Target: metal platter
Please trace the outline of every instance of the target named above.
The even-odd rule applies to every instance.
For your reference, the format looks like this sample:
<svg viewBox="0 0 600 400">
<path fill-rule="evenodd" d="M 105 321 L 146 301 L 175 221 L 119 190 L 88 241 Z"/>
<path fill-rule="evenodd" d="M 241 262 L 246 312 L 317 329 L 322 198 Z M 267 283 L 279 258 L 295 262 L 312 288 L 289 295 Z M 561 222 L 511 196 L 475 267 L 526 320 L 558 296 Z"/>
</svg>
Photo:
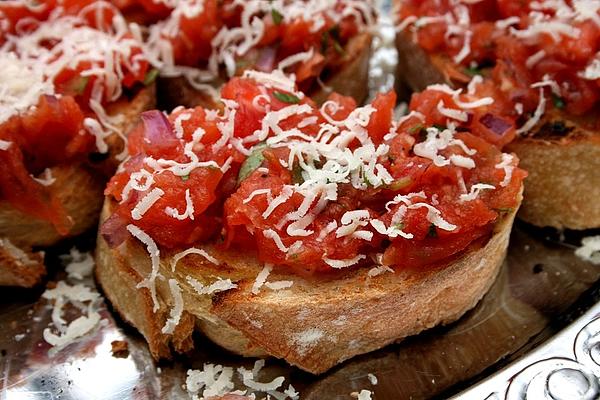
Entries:
<svg viewBox="0 0 600 400">
<path fill-rule="evenodd" d="M 579 235 L 568 236 L 561 241 L 556 233 L 536 229 L 517 223 L 514 229 L 507 259 L 495 284 L 478 306 L 453 325 L 438 328 L 375 352 L 352 359 L 321 376 L 312 376 L 276 360 L 268 360 L 264 379 L 282 375 L 300 392 L 302 399 L 350 399 L 350 393 L 365 389 L 372 390 L 374 399 L 412 399 L 445 398 L 457 395 L 461 398 L 486 399 L 537 399 L 546 396 L 550 399 L 598 398 L 599 355 L 600 313 L 600 287 L 595 284 L 600 277 L 600 269 L 575 257 L 572 243 L 579 243 Z M 3 289 L 0 307 L 0 368 L 2 380 L 0 400 L 40 399 L 133 399 L 188 398 L 182 386 L 188 368 L 197 368 L 208 362 L 231 366 L 251 366 L 253 362 L 224 352 L 201 337 L 196 338 L 198 351 L 173 362 L 156 364 L 152 359 L 141 336 L 113 315 L 106 304 L 101 306 L 102 323 L 91 333 L 55 353 L 43 339 L 41 331 L 49 325 L 51 310 L 43 300 L 37 300 L 40 293 Z M 126 340 L 130 346 L 127 358 L 113 357 L 110 343 L 115 340 Z M 70 248 L 66 245 L 47 254 L 50 262 L 56 268 L 59 255 Z M 370 372 L 378 378 L 378 385 L 372 385 L 367 376 Z M 91 248 L 93 237 L 78 245 L 82 248 Z M 560 391 L 559 395 L 553 397 L 549 388 Z"/>
<path fill-rule="evenodd" d="M 434 329 L 378 351 L 349 360 L 323 375 L 314 376 L 291 367 L 279 360 L 268 360 L 264 373 L 265 379 L 283 375 L 300 393 L 300 399 L 351 399 L 351 393 L 366 389 L 373 391 L 373 399 L 421 399 L 454 397 L 463 399 L 600 399 L 600 268 L 577 258 L 573 250 L 580 243 L 581 233 L 560 234 L 517 223 L 514 228 L 507 258 L 494 286 L 476 307 L 454 324 Z M 252 365 L 253 361 L 227 353 L 200 336 L 196 337 L 196 352 L 170 362 L 155 364 L 141 335 L 117 318 L 105 302 L 100 306 L 101 322 L 91 333 L 57 351 L 43 340 L 43 331 L 51 321 L 51 309 L 44 300 L 39 300 L 42 289 L 31 291 L 3 288 L 0 301 L 0 400 L 109 399 L 166 399 L 189 398 L 183 385 L 188 368 L 198 368 L 207 362 L 235 367 Z M 66 253 L 74 243 L 65 243 L 47 253 L 51 280 L 66 279 L 60 268 L 59 255 Z M 116 340 L 127 341 L 130 353 L 122 358 L 112 356 L 111 343 Z M 75 243 L 81 250 L 93 250 L 94 237 L 93 233 Z M 380 87 L 390 82 L 382 71 L 371 80 Z M 371 383 L 367 374 L 374 374 L 378 380 L 377 386 Z M 393 68 L 389 58 L 385 54 L 379 59 Z M 83 283 L 94 286 L 92 277 Z M 389 15 L 389 1 L 383 8 Z M 584 232 L 586 236 L 599 232 Z"/>
</svg>

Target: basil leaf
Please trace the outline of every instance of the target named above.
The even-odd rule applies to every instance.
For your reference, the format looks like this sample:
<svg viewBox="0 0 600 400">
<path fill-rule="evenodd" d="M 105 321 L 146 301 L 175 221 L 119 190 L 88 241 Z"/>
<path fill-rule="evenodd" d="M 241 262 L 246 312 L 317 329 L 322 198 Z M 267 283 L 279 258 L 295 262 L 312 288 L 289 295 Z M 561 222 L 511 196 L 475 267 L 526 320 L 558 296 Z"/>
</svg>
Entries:
<svg viewBox="0 0 600 400">
<path fill-rule="evenodd" d="M 412 180 L 410 176 L 406 176 L 399 179 L 394 180 L 391 184 L 387 185 L 390 190 L 397 191 L 402 189 L 406 187 L 412 183 Z"/>
<path fill-rule="evenodd" d="M 473 66 L 464 69 L 465 74 L 471 76 L 482 75 L 482 69 L 478 66 Z"/>
<path fill-rule="evenodd" d="M 147 86 L 151 85 L 155 81 L 159 74 L 159 70 L 155 68 L 154 68 L 149 71 L 146 74 L 144 78 L 143 83 L 146 87 Z"/>
<path fill-rule="evenodd" d="M 411 134 L 413 134 L 425 129 L 424 125 L 422 124 L 418 124 L 408 129 L 408 133 Z"/>
<path fill-rule="evenodd" d="M 267 148 L 266 144 L 262 143 L 255 146 L 251 153 L 242 164 L 239 172 L 237 181 L 238 185 L 244 180 L 253 172 L 258 168 L 259 168 L 264 160 L 263 151 Z"/>
<path fill-rule="evenodd" d="M 559 109 L 563 109 L 564 108 L 566 104 L 563 98 L 560 97 L 554 94 L 552 94 L 552 98 L 554 106 Z"/>
<path fill-rule="evenodd" d="M 274 25 L 280 25 L 283 20 L 283 16 L 278 10 L 274 9 L 271 10 L 271 15 L 274 23 L 276 24 Z"/>
<path fill-rule="evenodd" d="M 79 77 L 72 79 L 70 83 L 69 84 L 69 91 L 77 95 L 82 95 L 85 91 L 86 88 L 89 81 L 89 77 L 87 77 L 79 76 Z"/>
<path fill-rule="evenodd" d="M 282 102 L 292 104 L 296 104 L 300 102 L 300 99 L 296 96 L 292 94 L 275 91 L 273 94 L 275 98 Z"/>
</svg>

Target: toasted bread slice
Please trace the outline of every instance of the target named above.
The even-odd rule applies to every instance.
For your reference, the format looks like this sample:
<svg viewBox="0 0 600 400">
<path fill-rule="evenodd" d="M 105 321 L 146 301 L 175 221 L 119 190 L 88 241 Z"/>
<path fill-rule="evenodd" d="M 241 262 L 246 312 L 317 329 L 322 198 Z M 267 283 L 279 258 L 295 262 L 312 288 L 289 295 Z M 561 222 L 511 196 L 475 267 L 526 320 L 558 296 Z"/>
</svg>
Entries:
<svg viewBox="0 0 600 400">
<path fill-rule="evenodd" d="M 362 33 L 353 38 L 347 43 L 342 67 L 328 78 L 317 90 L 307 93 L 318 104 L 322 104 L 332 92 L 352 97 L 356 100 L 358 104 L 362 104 L 368 95 L 368 75 L 372 36 L 368 33 Z M 161 109 L 170 110 L 178 106 L 182 105 L 188 108 L 199 106 L 206 108 L 215 108 L 217 103 L 208 92 L 194 89 L 184 77 L 165 78 L 161 77 L 157 83 L 159 100 Z M 214 87 L 220 87 L 224 82 L 215 82 Z"/>
<path fill-rule="evenodd" d="M 30 248 L 24 250 L 16 246 L 9 239 L 0 239 L 0 286 L 9 286 L 32 287 L 41 282 L 46 272 L 43 262 L 43 254 L 39 252 L 33 253 Z"/>
<path fill-rule="evenodd" d="M 518 217 L 529 223 L 539 226 L 547 226 L 559 229 L 588 229 L 600 227 L 600 204 L 597 200 L 600 194 L 600 132 L 589 130 L 579 121 L 556 110 L 547 113 L 538 124 L 534 134 L 518 137 L 505 149 L 516 153 L 520 160 L 520 166 L 529 173 L 525 186 L 523 205 Z M 431 56 L 416 44 L 409 33 L 399 32 L 396 41 L 399 54 L 398 75 L 413 91 L 422 91 L 430 84 L 445 83 L 456 87 L 464 83 L 449 76 L 445 67 L 451 63 L 449 59 L 439 55 Z M 563 133 L 559 134 L 553 128 L 557 123 L 563 126 Z"/>
<path fill-rule="evenodd" d="M 110 149 L 110 156 L 103 162 L 92 168 L 80 163 L 57 166 L 50 169 L 52 176 L 56 181 L 47 188 L 59 200 L 65 211 L 73 220 L 73 225 L 67 236 L 60 235 L 49 221 L 33 217 L 17 209 L 6 201 L 0 200 L 0 241 L 9 241 L 19 250 L 37 262 L 36 268 L 26 268 L 18 267 L 18 258 L 10 262 L 0 262 L 0 286 L 5 285 L 31 286 L 34 280 L 31 276 L 36 275 L 36 282 L 44 275 L 42 258 L 30 252 L 32 247 L 44 247 L 53 245 L 66 237 L 74 237 L 92 228 L 97 223 L 103 200 L 103 190 L 109 173 L 114 172 L 118 162 L 115 157 L 124 147 L 123 141 L 115 134 L 106 139 Z M 119 127 L 125 133 L 137 122 L 139 113 L 155 106 L 155 88 L 151 86 L 142 90 L 130 101 L 123 99 L 106 108 L 110 116 L 122 115 Z M 1 259 L 5 260 L 5 254 L 0 254 Z"/>
<path fill-rule="evenodd" d="M 131 238 L 112 250 L 100 235 L 96 252 L 96 278 L 115 309 L 144 335 L 155 358 L 169 357 L 171 350 L 184 351 L 192 347 L 191 336 L 194 326 L 214 342 L 231 351 L 246 356 L 274 356 L 311 373 L 318 374 L 351 357 L 377 349 L 440 324 L 446 324 L 456 320 L 477 303 L 490 287 L 504 259 L 515 211 L 499 220 L 491 237 L 485 243 L 473 246 L 447 265 L 417 270 L 405 270 L 369 277 L 367 269 L 352 269 L 335 276 L 302 277 L 276 270 L 268 276 L 268 281 L 293 281 L 289 289 L 271 290 L 264 286 L 257 295 L 251 291 L 257 276 L 263 267 L 253 255 L 230 251 L 219 251 L 213 246 L 202 246 L 204 250 L 218 259 L 221 265 L 217 266 L 197 255 L 190 255 L 180 260 L 172 271 L 173 254 L 162 254 L 159 271 L 166 279 L 156 279 L 159 308 L 155 314 L 149 289 L 136 287 L 152 270 L 147 250 L 135 239 Z M 165 335 L 161 331 L 173 303 L 167 281 L 175 278 L 182 290 L 184 305 L 180 322 L 173 335 Z M 211 295 L 201 295 L 187 282 L 190 277 L 208 286 L 217 279 L 230 279 L 237 284 L 237 288 Z M 115 201 L 107 199 L 102 214 L 102 221 L 110 215 Z"/>
</svg>

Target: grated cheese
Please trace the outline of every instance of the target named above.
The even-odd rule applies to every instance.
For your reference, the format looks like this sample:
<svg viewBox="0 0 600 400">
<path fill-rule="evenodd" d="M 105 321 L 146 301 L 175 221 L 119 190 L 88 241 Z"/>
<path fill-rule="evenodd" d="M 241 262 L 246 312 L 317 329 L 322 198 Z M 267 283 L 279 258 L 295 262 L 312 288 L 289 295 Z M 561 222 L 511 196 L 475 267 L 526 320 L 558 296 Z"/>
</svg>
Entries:
<svg viewBox="0 0 600 400">
<path fill-rule="evenodd" d="M 199 255 L 203 257 L 210 262 L 218 266 L 220 263 L 218 260 L 209 254 L 204 250 L 192 247 L 178 253 L 173 256 L 171 263 L 173 273 L 177 264 L 180 260 L 187 256 L 191 254 L 195 254 Z"/>
<path fill-rule="evenodd" d="M 180 287 L 176 279 L 169 279 L 168 283 L 173 303 L 173 307 L 171 308 L 169 317 L 166 321 L 161 331 L 164 334 L 173 334 L 175 329 L 179 323 L 183 312 L 184 304 L 182 296 L 182 292 Z"/>
<path fill-rule="evenodd" d="M 461 202 L 472 201 L 476 199 L 479 195 L 479 193 L 483 190 L 494 190 L 495 186 L 487 184 L 479 183 L 471 186 L 469 193 L 460 195 L 459 198 Z"/>
<path fill-rule="evenodd" d="M 136 220 L 140 220 L 147 211 L 166 193 L 162 189 L 158 188 L 154 188 L 141 199 L 132 210 L 131 213 L 132 219 Z"/>
<path fill-rule="evenodd" d="M 153 312 L 157 312 L 160 306 L 159 305 L 156 293 L 156 278 L 165 279 L 159 271 L 160 263 L 160 252 L 155 242 L 149 235 L 133 224 L 129 224 L 126 228 L 132 235 L 146 246 L 151 260 L 151 271 L 150 275 L 144 278 L 141 282 L 137 284 L 136 288 L 147 288 L 150 292 L 153 303 Z"/>
<path fill-rule="evenodd" d="M 374 267 L 369 270 L 367 274 L 369 278 L 372 278 L 380 275 L 386 272 L 389 272 L 394 273 L 393 269 L 387 266 L 382 265 L 380 266 Z"/>
<path fill-rule="evenodd" d="M 99 293 L 82 284 L 70 285 L 63 281 L 59 281 L 55 288 L 46 290 L 41 296 L 48 300 L 54 300 L 54 304 L 52 314 L 52 319 L 53 329 L 49 328 L 44 328 L 43 335 L 44 340 L 53 346 L 60 348 L 71 343 L 76 339 L 85 335 L 91 331 L 100 321 L 100 315 L 97 311 L 97 307 L 100 297 Z M 68 324 L 62 316 L 64 306 L 70 303 L 79 307 L 83 314 Z"/>
<path fill-rule="evenodd" d="M 591 263 L 595 265 L 600 265 L 600 236 L 590 236 L 582 239 L 582 246 L 575 250 L 575 255 L 583 260 Z"/>
<path fill-rule="evenodd" d="M 370 373 L 367 376 L 369 380 L 372 385 L 376 385 L 378 384 L 378 380 L 376 376 L 374 374 Z"/>
<path fill-rule="evenodd" d="M 66 265 L 65 269 L 69 278 L 77 279 L 81 280 L 90 276 L 91 276 L 95 263 L 91 253 L 89 252 L 80 252 L 77 248 L 73 247 L 70 251 L 69 255 L 64 255 L 60 256 L 62 263 Z"/>
<path fill-rule="evenodd" d="M 180 213 L 176 208 L 170 207 L 165 207 L 165 213 L 170 216 L 174 218 L 179 220 L 183 220 L 187 219 L 194 220 L 194 207 L 192 199 L 191 200 L 190 190 L 186 188 L 185 192 L 186 208 L 184 212 Z"/>
<path fill-rule="evenodd" d="M 260 288 L 264 285 L 268 277 L 271 272 L 273 267 L 269 264 L 265 264 L 265 265 L 261 271 L 257 276 L 251 290 L 252 293 L 256 295 L 260 292 Z"/>
<path fill-rule="evenodd" d="M 323 259 L 324 262 L 333 268 L 338 269 L 346 268 L 356 264 L 363 259 L 367 258 L 366 257 L 365 255 L 360 254 L 350 259 L 343 260 L 333 259 L 328 258 L 324 256 Z"/>
<path fill-rule="evenodd" d="M 514 156 L 506 153 L 502 153 L 502 158 L 501 162 L 495 165 L 495 169 L 503 169 L 505 175 L 500 185 L 500 186 L 504 187 L 508 186 L 511 181 L 513 172 L 515 167 L 513 164 L 514 160 Z"/>
<path fill-rule="evenodd" d="M 193 277 L 187 276 L 186 280 L 189 285 L 193 287 L 196 292 L 201 295 L 205 295 L 229 290 L 239 287 L 234 283 L 229 279 L 222 279 L 220 278 L 211 284 L 207 286 L 204 285 Z"/>
<path fill-rule="evenodd" d="M 535 127 L 542 117 L 545 111 L 546 99 L 544 95 L 544 90 L 540 86 L 539 91 L 539 102 L 537 107 L 530 119 L 528 119 L 522 127 L 517 130 L 517 134 L 521 135 L 529 132 Z"/>
<path fill-rule="evenodd" d="M 358 400 L 372 400 L 372 396 L 371 398 L 372 393 L 371 391 L 364 389 L 359 392 L 360 393 L 354 392 L 350 395 Z"/>
</svg>

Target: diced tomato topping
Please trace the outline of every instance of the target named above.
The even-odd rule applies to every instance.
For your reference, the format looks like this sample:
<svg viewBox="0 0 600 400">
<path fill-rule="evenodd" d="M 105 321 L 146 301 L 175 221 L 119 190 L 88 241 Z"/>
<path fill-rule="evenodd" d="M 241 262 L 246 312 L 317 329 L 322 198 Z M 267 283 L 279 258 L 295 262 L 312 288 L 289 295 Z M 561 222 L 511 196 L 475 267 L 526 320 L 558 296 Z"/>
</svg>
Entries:
<svg viewBox="0 0 600 400">
<path fill-rule="evenodd" d="M 537 82 L 551 80 L 556 82 L 561 91 L 560 98 L 547 87 L 545 91 L 548 100 L 546 108 L 556 107 L 574 115 L 583 115 L 594 109 L 600 100 L 598 87 L 600 79 L 586 77 L 583 73 L 596 57 L 600 48 L 600 28 L 597 23 L 600 13 L 596 17 L 581 15 L 574 2 L 536 4 L 520 0 L 490 0 L 458 5 L 454 2 L 433 0 L 409 0 L 403 2 L 399 15 L 401 21 L 410 18 L 423 18 L 417 30 L 418 44 L 429 53 L 455 57 L 466 48 L 468 53 L 455 68 L 469 74 L 478 73 L 477 69 L 490 69 L 496 85 L 514 102 L 523 104 L 525 113 L 533 113 L 539 102 L 539 89 L 530 86 Z M 499 28 L 496 23 L 509 18 L 516 19 L 510 28 Z M 527 31 L 535 25 L 548 27 L 537 32 L 535 28 Z M 573 17 L 565 21 L 570 7 Z M 447 17 L 454 18 L 457 22 L 449 24 Z M 456 79 L 459 75 L 455 71 L 449 77 Z M 458 84 L 464 83 L 463 79 L 457 79 Z M 547 19 L 540 23 L 539 18 Z"/>
<path fill-rule="evenodd" d="M 8 201 L 16 208 L 31 215 L 50 221 L 61 234 L 66 234 L 71 224 L 58 200 L 50 195 L 46 187 L 33 180 L 30 174 L 38 174 L 46 168 L 65 163 L 72 162 L 93 148 L 93 140 L 90 135 L 81 134 L 83 129 L 83 115 L 76 102 L 69 95 L 58 98 L 51 96 L 42 96 L 34 112 L 14 116 L 0 126 L 1 139 L 12 143 L 7 151 L 0 151 L 0 167 L 3 171 L 0 181 L 0 197 Z"/>
<path fill-rule="evenodd" d="M 507 165 L 499 147 L 514 135 L 514 118 L 501 112 L 501 107 L 494 103 L 473 108 L 469 121 L 456 123 L 452 144 L 440 150 L 439 155 L 449 160 L 454 155 L 468 155 L 476 167 L 466 168 L 452 164 L 436 165 L 432 159 L 415 154 L 414 147 L 425 140 L 422 130 L 448 121 L 436 108 L 441 99 L 449 107 L 457 106 L 454 101 L 472 102 L 491 94 L 493 87 L 479 85 L 481 93 L 463 94 L 456 98 L 450 94 L 431 89 L 413 98 L 409 109 L 415 113 L 398 124 L 392 124 L 396 96 L 393 92 L 379 95 L 369 106 L 359 109 L 351 98 L 332 93 L 322 110 L 305 97 L 262 85 L 252 80 L 235 78 L 222 88 L 222 97 L 227 100 L 218 116 L 200 108 L 176 111 L 167 117 L 156 111 L 144 114 L 129 143 L 130 158 L 109 184 L 106 193 L 117 201 L 116 216 L 139 227 L 163 247 L 177 249 L 222 236 L 224 247 L 256 252 L 260 261 L 291 269 L 299 274 L 312 274 L 372 262 L 365 255 L 379 255 L 385 264 L 401 268 L 416 268 L 445 262 L 471 246 L 486 241 L 500 216 L 518 205 L 518 196 L 525 173 L 517 167 L 516 157 Z M 341 140 L 349 133 L 343 129 L 355 130 L 357 136 L 344 142 L 343 154 L 366 149 L 370 152 L 385 150 L 377 160 L 377 171 L 386 170 L 390 177 L 386 184 L 373 184 L 368 176 L 361 176 L 362 186 L 353 179 L 335 183 L 335 192 L 302 193 L 299 188 L 310 187 L 309 172 L 299 162 L 298 148 L 280 144 L 278 132 L 288 132 L 301 143 L 328 135 L 331 141 Z M 197 166 L 189 176 L 179 176 L 171 166 L 185 165 L 194 159 L 217 164 Z M 175 218 L 170 210 L 177 209 L 180 216 L 189 206 L 193 204 L 192 217 Z M 145 199 L 158 189 L 163 192 L 148 209 Z M 467 191 L 478 183 L 486 187 L 469 199 Z M 348 233 L 348 214 L 357 216 L 357 226 Z M 112 218 L 104 230 L 108 232 L 124 225 Z M 389 235 L 380 232 L 381 226 L 396 228 L 401 234 Z M 328 163 L 326 156 L 311 161 L 317 169 Z M 506 170 L 498 166 L 503 161 L 513 177 L 506 184 Z M 221 172 L 228 159 L 231 169 Z M 151 184 L 147 184 L 148 175 L 153 177 Z M 163 159 L 157 171 L 156 162 Z M 146 211 L 140 218 L 140 207 Z"/>
<path fill-rule="evenodd" d="M 8 201 L 17 208 L 34 216 L 52 222 L 59 233 L 66 234 L 72 224 L 59 201 L 52 194 L 52 190 L 36 181 L 34 177 L 46 169 L 61 165 L 86 162 L 88 154 L 95 150 L 95 140 L 84 125 L 85 118 L 98 118 L 97 109 L 91 105 L 92 95 L 97 100 L 100 91 L 100 108 L 114 100 L 114 93 L 109 91 L 115 88 L 106 81 L 100 81 L 101 75 L 84 72 L 105 67 L 95 54 L 90 54 L 89 58 L 67 54 L 69 63 L 54 65 L 43 78 L 54 85 L 53 95 L 41 95 L 36 105 L 13 115 L 0 124 L 0 137 L 11 144 L 8 151 L 1 151 L 0 167 L 4 170 L 6 175 L 0 183 L 1 198 Z M 91 0 L 48 0 L 41 2 L 0 2 L 0 13 L 2 17 L 0 42 L 4 42 L 11 33 L 10 41 L 4 45 L 19 58 L 19 40 L 42 28 L 45 24 L 62 23 L 63 19 L 76 28 L 93 28 L 112 36 L 119 12 L 110 2 Z M 123 33 L 117 38 L 131 48 L 123 58 L 110 57 L 111 62 L 118 71 L 119 81 L 112 83 L 122 86 L 116 88 L 117 97 L 122 90 L 142 85 L 149 69 L 149 62 L 142 57 L 142 44 L 129 46 L 136 41 L 132 33 Z M 63 56 L 60 38 L 40 39 L 39 45 L 51 52 L 54 62 Z"/>
</svg>

